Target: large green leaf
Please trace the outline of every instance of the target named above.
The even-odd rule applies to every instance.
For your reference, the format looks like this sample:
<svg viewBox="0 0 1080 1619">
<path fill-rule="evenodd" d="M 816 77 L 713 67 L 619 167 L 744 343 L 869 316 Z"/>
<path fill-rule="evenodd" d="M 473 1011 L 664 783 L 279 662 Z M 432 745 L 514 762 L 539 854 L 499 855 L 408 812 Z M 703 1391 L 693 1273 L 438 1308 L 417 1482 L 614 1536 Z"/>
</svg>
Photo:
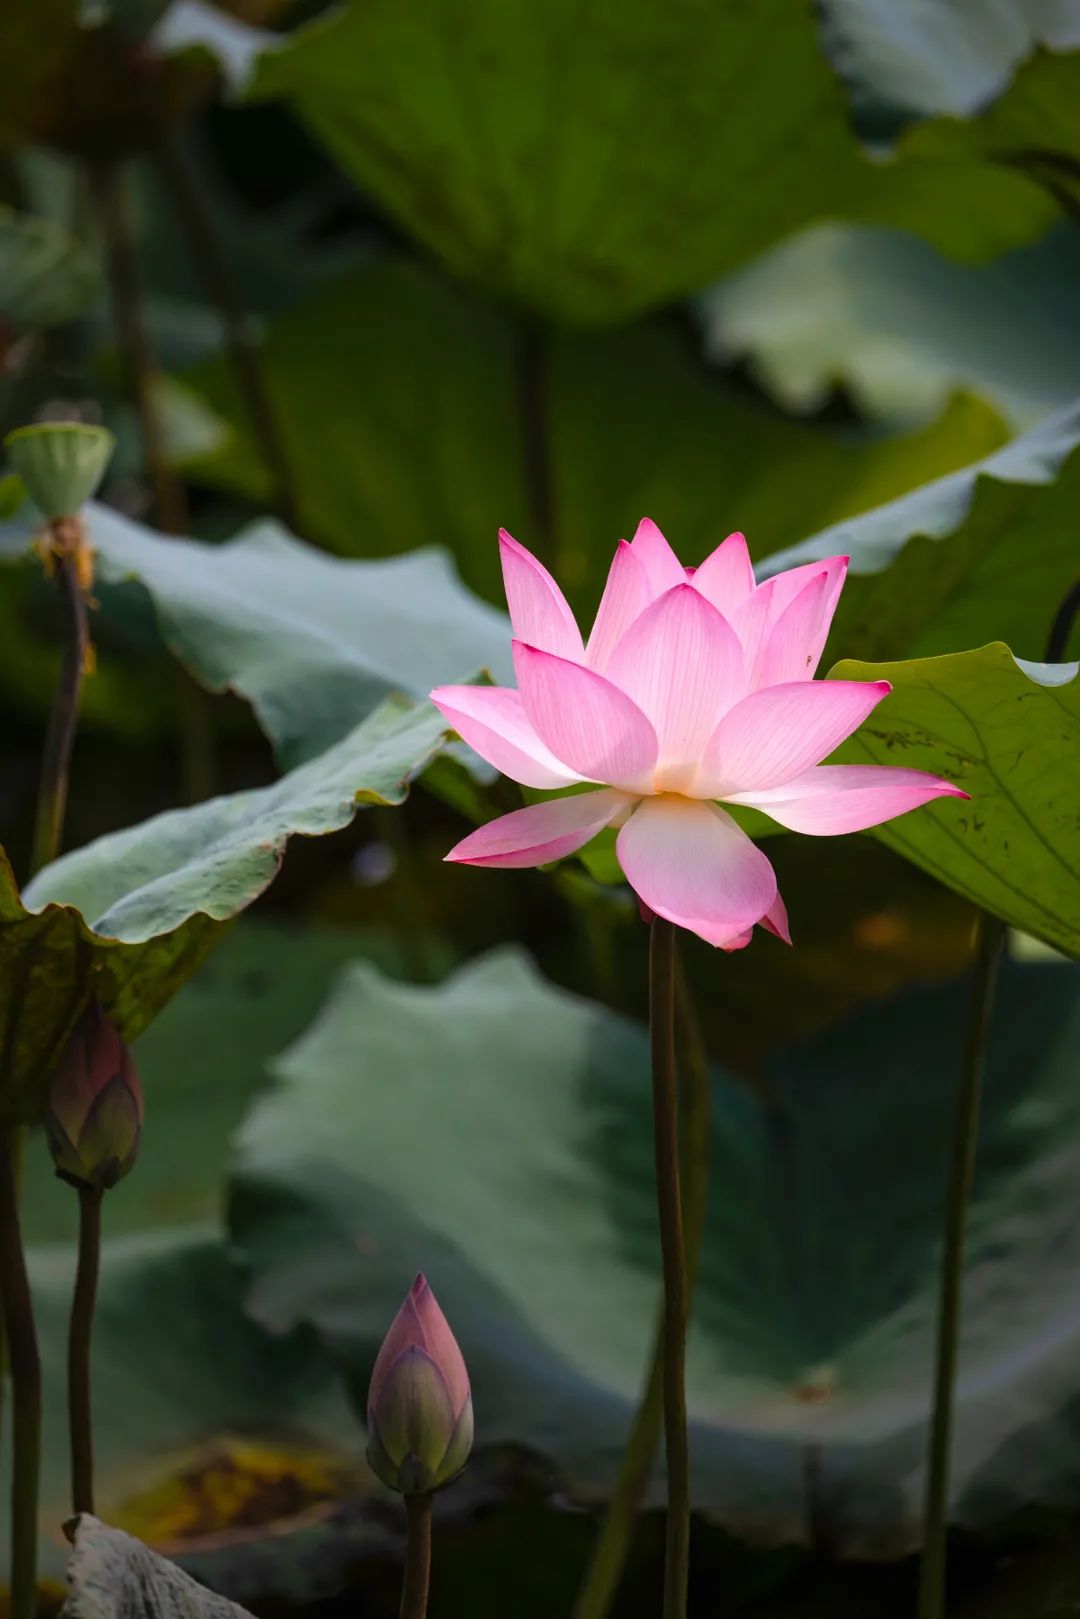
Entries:
<svg viewBox="0 0 1080 1619">
<path fill-rule="evenodd" d="M 915 236 L 868 227 L 821 224 L 795 237 L 711 290 L 702 300 L 709 352 L 720 359 L 748 356 L 752 370 L 789 410 L 818 409 L 841 384 L 866 414 L 893 422 L 926 418 L 942 408 L 953 389 L 965 388 L 989 398 L 1021 430 L 1074 399 L 1080 370 L 1080 233 L 1066 225 L 1039 243 L 977 268 L 952 264 Z"/>
<path fill-rule="evenodd" d="M 950 778 L 971 794 L 970 806 L 942 801 L 874 829 L 875 835 L 962 894 L 1020 928 L 1073 955 L 1080 955 L 1080 681 L 1076 665 L 1020 665 L 1000 643 L 965 653 L 893 664 L 842 662 L 829 672 L 841 679 L 887 678 L 894 688 L 886 703 L 835 756 L 848 763 L 872 762 L 924 769 Z"/>
<path fill-rule="evenodd" d="M 278 1065 L 280 1085 L 259 1101 L 240 1138 L 232 1226 L 251 1270 L 250 1309 L 274 1330 L 310 1320 L 348 1372 L 358 1405 L 387 1319 L 411 1274 L 423 1265 L 460 1341 L 473 1378 L 479 1446 L 524 1442 L 554 1460 L 574 1495 L 600 1495 L 611 1482 L 635 1402 L 655 1311 L 658 1273 L 645 1030 L 542 982 L 520 954 L 500 951 L 472 964 L 440 988 L 403 987 L 360 967 L 344 976 L 318 1024 Z M 713 1187 L 688 1361 L 695 1499 L 700 1510 L 760 1539 L 803 1539 L 811 1511 L 826 1516 L 839 1550 L 903 1550 L 917 1540 L 947 1144 L 963 1044 L 966 986 L 898 999 L 770 1067 L 764 1099 L 718 1078 L 714 1088 Z M 1080 997 L 1076 970 L 1063 964 L 1005 969 L 992 1033 L 980 1170 L 973 1209 L 953 1484 L 965 1516 L 1069 1490 L 1073 1469 L 1053 1419 L 1080 1384 L 1073 1283 L 1080 1235 L 1068 1211 L 1080 1147 Z M 993 1459 L 1008 1439 L 1029 1442 L 1026 1476 Z M 813 1465 L 817 1501 L 807 1501 L 804 1480 Z"/>
<path fill-rule="evenodd" d="M 789 421 L 736 393 L 706 370 L 681 326 L 659 320 L 610 334 L 551 334 L 536 360 L 535 395 L 552 512 L 550 536 L 540 534 L 524 485 L 521 342 L 510 319 L 414 264 L 384 263 L 341 277 L 269 326 L 263 356 L 300 492 L 303 532 L 349 554 L 388 554 L 437 540 L 451 547 L 469 585 L 501 601 L 495 530 L 500 523 L 545 553 L 577 605 L 592 611 L 599 599 L 615 540 L 650 513 L 694 562 L 736 526 L 744 529 L 757 556 L 974 460 L 1002 444 L 1005 430 L 992 411 L 974 400 L 957 401 L 939 422 L 914 433 L 862 442 Z M 236 439 L 223 452 L 198 464 L 198 475 L 260 499 L 268 493 L 264 473 L 224 367 L 199 373 L 213 406 L 235 423 Z"/>
<path fill-rule="evenodd" d="M 978 132 L 961 141 L 932 125 L 913 158 L 875 164 L 862 152 L 849 125 L 842 88 L 823 56 L 813 9 L 784 0 L 656 7 L 645 0 L 587 11 L 529 0 L 463 0 L 449 14 L 438 0 L 354 2 L 302 29 L 261 64 L 255 93 L 285 96 L 350 175 L 455 270 L 560 317 L 610 322 L 689 293 L 818 217 L 873 217 L 911 226 L 956 256 L 983 257 L 1039 234 L 1054 207 L 1031 181 L 985 161 Z M 1020 128 L 1036 127 L 1043 108 L 1041 63 L 1012 121 Z"/>
<path fill-rule="evenodd" d="M 1019 656 L 1041 659 L 1057 606 L 1077 576 L 1075 508 L 1080 488 L 1080 406 L 1072 406 L 986 458 L 853 519 L 837 524 L 767 559 L 766 573 L 837 553 L 851 554 L 850 575 L 841 600 L 830 642 L 836 652 L 868 659 L 946 653 L 994 639 L 1005 640 Z"/>
<path fill-rule="evenodd" d="M 248 699 L 286 762 L 310 757 L 336 741 L 392 690 L 423 699 L 436 683 L 469 678 L 484 665 L 504 680 L 511 674 L 507 620 L 462 587 L 444 550 L 432 548 L 388 561 L 360 562 L 327 557 L 269 521 L 256 525 L 220 547 L 162 536 L 100 505 L 89 511 L 90 532 L 103 577 L 115 583 L 137 579 L 151 594 L 167 642 L 183 663 L 212 690 L 233 690 Z"/>
<path fill-rule="evenodd" d="M 6 1122 L 38 1116 L 57 1051 L 89 996 L 94 995 L 109 1010 L 126 1038 L 135 1038 L 199 964 L 227 922 L 250 903 L 273 881 L 291 836 L 319 836 L 349 825 L 361 803 L 397 804 L 405 798 L 410 778 L 428 762 L 445 733 L 445 723 L 430 704 L 414 708 L 390 699 L 333 748 L 268 787 L 213 799 L 189 809 L 170 811 L 62 857 L 37 875 L 20 897 L 6 858 L 0 854 L 0 1034 L 4 1055 L 0 1116 Z"/>
</svg>

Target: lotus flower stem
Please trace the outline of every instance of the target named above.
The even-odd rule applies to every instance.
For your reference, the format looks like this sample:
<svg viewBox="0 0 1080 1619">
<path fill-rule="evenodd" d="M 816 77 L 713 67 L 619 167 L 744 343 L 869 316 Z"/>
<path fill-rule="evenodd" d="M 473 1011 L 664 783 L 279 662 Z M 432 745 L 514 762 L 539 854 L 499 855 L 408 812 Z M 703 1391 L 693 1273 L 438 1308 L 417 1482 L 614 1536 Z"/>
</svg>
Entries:
<svg viewBox="0 0 1080 1619">
<path fill-rule="evenodd" d="M 13 1395 L 13 1452 L 11 1506 L 11 1619 L 34 1619 L 37 1603 L 37 1533 L 41 1432 L 41 1367 L 19 1220 L 15 1150 L 10 1132 L 0 1144 L 0 1285 Z"/>
<path fill-rule="evenodd" d="M 971 1006 L 949 1184 L 935 1362 L 935 1385 L 917 1619 L 944 1619 L 946 1608 L 946 1561 L 950 1451 L 961 1311 L 966 1218 L 973 1182 L 987 1037 L 999 962 L 1006 936 L 1006 924 L 984 912 L 979 917 Z M 1080 579 L 1071 586 L 1056 611 L 1047 640 L 1045 662 L 1062 662 L 1080 607 Z"/>
<path fill-rule="evenodd" d="M 687 1604 L 690 1523 L 689 1466 L 685 1388 L 685 1343 L 688 1308 L 688 1292 L 679 1171 L 677 1097 L 674 1045 L 674 993 L 675 925 L 657 916 L 650 923 L 650 1016 L 655 1163 L 664 1287 L 663 1356 L 664 1427 L 667 1468 L 667 1511 L 663 1619 L 684 1619 Z"/>
<path fill-rule="evenodd" d="M 86 602 L 75 559 L 71 555 L 54 554 L 51 561 L 63 617 L 63 646 L 60 671 L 46 732 L 37 804 L 33 852 L 34 872 L 60 855 L 79 703 L 90 642 Z"/>
<path fill-rule="evenodd" d="M 661 1306 L 647 1375 L 607 1510 L 573 1610 L 572 1619 L 605 1619 L 613 1604 L 626 1563 L 635 1524 L 651 1473 L 663 1422 L 663 1360 L 664 1320 Z M 707 1202 L 711 1122 L 711 1100 L 707 1056 L 678 957 L 675 966 L 676 997 L 685 1060 L 680 1071 L 679 1110 L 683 1221 L 686 1235 L 688 1298 L 693 1298 Z"/>
<path fill-rule="evenodd" d="M 975 964 L 960 1092 L 957 1107 L 947 1201 L 936 1342 L 934 1398 L 917 1619 L 946 1619 L 946 1568 L 949 1472 L 955 1386 L 961 1318 L 966 1220 L 973 1183 L 988 1029 L 999 960 L 1005 936 L 1005 924 L 983 913 L 978 920 Z"/>
<path fill-rule="evenodd" d="M 426 1619 L 430 1578 L 432 1496 L 429 1492 L 405 1496 L 407 1534 L 404 1577 L 399 1619 Z"/>
<path fill-rule="evenodd" d="M 192 259 L 220 319 L 226 355 L 273 493 L 273 504 L 285 525 L 296 531 L 298 520 L 298 506 L 295 485 L 276 410 L 268 388 L 257 343 L 253 340 L 246 312 L 216 234 L 213 221 L 173 134 L 156 119 L 158 129 L 157 164 L 174 202 L 190 246 Z"/>
<path fill-rule="evenodd" d="M 94 1512 L 92 1407 L 91 1402 L 91 1341 L 100 1261 L 102 1190 L 83 1185 L 78 1187 L 79 1207 L 79 1236 L 76 1281 L 69 1327 L 68 1352 L 68 1412 L 70 1445 L 72 1510 L 75 1515 Z"/>
</svg>

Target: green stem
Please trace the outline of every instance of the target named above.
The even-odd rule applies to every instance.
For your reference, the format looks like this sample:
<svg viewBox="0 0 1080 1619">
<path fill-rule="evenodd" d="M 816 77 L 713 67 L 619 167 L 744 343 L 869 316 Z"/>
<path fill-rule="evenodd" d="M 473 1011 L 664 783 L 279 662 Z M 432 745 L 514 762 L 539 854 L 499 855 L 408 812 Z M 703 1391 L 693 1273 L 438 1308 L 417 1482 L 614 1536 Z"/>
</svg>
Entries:
<svg viewBox="0 0 1080 1619">
<path fill-rule="evenodd" d="M 0 1142 L 0 1285 L 13 1395 L 13 1457 L 11 1503 L 11 1619 L 34 1619 L 37 1602 L 37 1546 L 41 1424 L 41 1368 L 19 1221 L 17 1178 L 14 1147 L 11 1132 Z"/>
<path fill-rule="evenodd" d="M 68 1412 L 70 1445 L 72 1510 L 75 1515 L 94 1512 L 93 1483 L 93 1441 L 91 1391 L 91 1342 L 100 1260 L 102 1190 L 81 1185 L 78 1189 L 79 1205 L 79 1234 L 77 1271 L 69 1328 L 68 1351 Z"/>
<path fill-rule="evenodd" d="M 572 1619 L 604 1619 L 611 1610 L 630 1550 L 634 1527 L 645 1495 L 663 1423 L 663 1311 L 661 1307 L 646 1378 L 603 1523 L 573 1609 Z M 684 1057 L 679 1084 L 679 1130 L 683 1220 L 685 1232 L 688 1299 L 694 1296 L 707 1201 L 709 1156 L 711 1137 L 711 1098 L 707 1056 L 684 978 L 676 959 L 675 986 Z"/>
<path fill-rule="evenodd" d="M 432 1497 L 429 1493 L 405 1496 L 406 1523 L 407 1527 L 404 1577 L 399 1619 L 426 1619 L 430 1578 Z"/>
<path fill-rule="evenodd" d="M 974 1176 L 982 1084 L 990 1016 L 999 961 L 1006 931 L 1003 923 L 985 914 L 979 917 L 976 955 L 962 1075 L 955 1122 L 942 1261 L 935 1360 L 934 1398 L 918 1600 L 918 1619 L 944 1619 L 946 1608 L 946 1580 L 949 1471 L 955 1386 L 961 1320 L 966 1220 Z"/>
<path fill-rule="evenodd" d="M 32 863 L 35 872 L 60 855 L 77 718 L 89 642 L 89 631 L 86 604 L 73 557 L 54 554 L 53 567 L 63 620 L 63 644 L 59 676 L 47 727 L 37 803 Z"/>
<path fill-rule="evenodd" d="M 664 1289 L 662 1376 L 667 1479 L 667 1508 L 663 1619 L 684 1619 L 687 1604 L 690 1523 L 689 1460 L 685 1390 L 685 1342 L 688 1307 L 688 1290 L 681 1203 L 674 1042 L 674 988 L 675 932 L 673 924 L 657 916 L 650 925 L 650 1020 L 655 1164 Z"/>
</svg>

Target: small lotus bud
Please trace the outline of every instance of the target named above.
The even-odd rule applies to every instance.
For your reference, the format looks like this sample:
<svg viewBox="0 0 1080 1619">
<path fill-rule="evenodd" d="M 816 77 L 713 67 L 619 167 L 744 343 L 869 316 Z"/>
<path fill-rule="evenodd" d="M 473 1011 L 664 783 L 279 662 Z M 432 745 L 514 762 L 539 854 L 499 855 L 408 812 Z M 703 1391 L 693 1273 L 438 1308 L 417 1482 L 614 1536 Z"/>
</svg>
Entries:
<svg viewBox="0 0 1080 1619">
<path fill-rule="evenodd" d="M 72 1184 L 102 1190 L 110 1189 L 129 1172 L 135 1161 L 140 1141 L 143 1111 L 140 1083 L 128 1049 L 113 1025 L 95 1001 L 90 1003 L 76 1024 L 61 1057 L 51 1089 L 46 1120 L 47 1137 L 58 1176 Z"/>
<path fill-rule="evenodd" d="M 115 437 L 107 428 L 81 423 L 46 423 L 17 429 L 7 435 L 4 442 L 12 468 L 21 478 L 31 498 L 47 519 L 53 520 L 77 516 L 82 505 L 97 491 L 115 444 Z"/>
<path fill-rule="evenodd" d="M 422 1273 L 417 1277 L 386 1336 L 375 1363 L 368 1394 L 368 1460 L 374 1472 L 389 1487 L 407 1495 L 431 1492 L 452 1481 L 463 1469 L 473 1443 L 473 1410 L 467 1369 L 454 1336 Z"/>
</svg>

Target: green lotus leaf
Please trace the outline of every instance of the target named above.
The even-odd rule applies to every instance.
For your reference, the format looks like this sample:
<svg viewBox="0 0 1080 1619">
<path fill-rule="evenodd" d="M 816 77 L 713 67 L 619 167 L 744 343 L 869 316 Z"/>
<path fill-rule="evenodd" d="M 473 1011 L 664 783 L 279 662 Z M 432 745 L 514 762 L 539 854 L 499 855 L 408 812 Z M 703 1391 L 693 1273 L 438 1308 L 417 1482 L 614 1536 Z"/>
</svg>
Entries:
<svg viewBox="0 0 1080 1619">
<path fill-rule="evenodd" d="M 927 419 L 940 410 L 954 390 L 967 389 L 991 401 L 1021 431 L 1075 399 L 1080 363 L 1080 248 L 1074 227 L 1063 225 L 1041 242 L 977 267 L 954 265 L 913 235 L 863 226 L 818 223 L 705 293 L 702 302 L 709 354 L 717 359 L 747 358 L 753 373 L 786 408 L 800 412 L 820 409 L 841 385 L 865 416 L 894 423 Z"/>
<path fill-rule="evenodd" d="M 647 1359 L 658 1277 L 646 1031 L 544 982 L 517 951 L 500 951 L 473 962 L 440 987 L 402 986 L 360 965 L 341 978 L 320 1020 L 277 1064 L 278 1085 L 259 1100 L 240 1134 L 231 1206 L 233 1231 L 250 1271 L 249 1309 L 273 1331 L 309 1321 L 346 1371 L 358 1410 L 382 1335 L 408 1278 L 423 1264 L 471 1370 L 479 1448 L 516 1441 L 547 1456 L 577 1499 L 602 1497 L 615 1474 Z M 885 1555 L 911 1550 L 919 1538 L 943 1194 L 969 993 L 966 983 L 905 995 L 768 1064 L 759 1091 L 715 1077 L 711 1193 L 687 1368 L 696 1508 L 757 1541 L 805 1541 L 812 1514 L 825 1518 L 837 1551 Z M 993 1520 L 1031 1498 L 1065 1501 L 1074 1485 L 1066 1413 L 1080 1381 L 1073 1286 L 1080 1234 L 1067 1214 L 1080 1151 L 1080 976 L 1071 965 L 1005 965 L 992 1031 L 982 1143 L 971 1225 L 953 1473 L 954 1513 L 965 1522 Z"/>
<path fill-rule="evenodd" d="M 1040 665 L 1019 663 L 1004 645 L 996 644 L 974 651 L 893 664 L 867 664 L 847 659 L 829 672 L 839 679 L 889 679 L 894 689 L 876 714 L 833 756 L 839 762 L 888 764 L 927 770 L 952 780 L 971 794 L 971 802 L 945 814 L 942 801 L 873 829 L 875 836 L 978 905 L 1062 951 L 1080 957 L 1080 675 L 1076 664 Z"/>
<path fill-rule="evenodd" d="M 90 995 L 105 1005 L 126 1038 L 135 1038 L 197 967 L 229 921 L 260 895 L 275 877 L 290 837 L 324 835 L 349 825 L 361 803 L 399 804 L 405 797 L 411 777 L 427 763 L 445 735 L 445 724 L 431 705 L 412 707 L 401 700 L 387 700 L 336 746 L 271 785 L 161 814 L 142 824 L 105 836 L 44 868 L 20 895 L 7 859 L 0 855 L 0 1035 L 5 1053 L 0 1119 L 5 1125 L 39 1116 L 57 1052 Z"/>
<path fill-rule="evenodd" d="M 495 7 L 468 0 L 449 19 L 436 0 L 353 2 L 303 28 L 260 64 L 253 93 L 286 98 L 347 173 L 453 270 L 556 317 L 614 322 L 696 290 L 816 218 L 867 218 L 911 228 L 956 257 L 983 258 L 1041 234 L 1055 205 L 1034 181 L 992 161 L 1000 134 L 1036 139 L 1064 99 L 1056 59 L 1033 58 L 1021 71 L 1023 82 L 958 134 L 946 118 L 907 134 L 891 160 L 874 162 L 860 148 L 850 124 L 843 89 L 825 58 L 813 9 L 764 0 L 749 9 L 731 1 L 703 8 L 636 3 L 579 15 L 521 0 Z"/>
<path fill-rule="evenodd" d="M 1075 512 L 1080 486 L 1080 408 L 1074 405 L 1050 418 L 998 451 L 886 504 L 828 528 L 766 559 L 765 574 L 835 554 L 849 554 L 852 562 L 829 642 L 833 655 L 875 659 L 929 656 L 1004 639 L 1020 657 L 1042 659 L 1057 606 L 1077 577 Z"/>
<path fill-rule="evenodd" d="M 436 683 L 469 679 L 485 664 L 502 679 L 512 678 L 507 618 L 463 588 L 445 551 L 434 547 L 392 560 L 365 562 L 330 557 L 296 539 L 273 521 L 258 522 L 224 545 L 164 536 L 97 503 L 85 511 L 99 577 L 109 585 L 138 581 L 150 595 L 167 645 L 186 667 L 213 691 L 234 690 L 252 703 L 259 721 L 288 765 L 311 757 L 341 739 L 361 717 L 394 691 L 422 699 Z M 7 533 L 30 538 L 26 512 L 8 524 Z"/>
<path fill-rule="evenodd" d="M 383 262 L 341 276 L 268 324 L 263 356 L 299 493 L 301 531 L 348 555 L 392 554 L 436 541 L 451 548 L 467 584 L 496 602 L 503 600 L 495 533 L 500 524 L 543 555 L 579 610 L 595 611 L 617 537 L 631 534 L 642 514 L 653 516 L 689 561 L 698 561 L 736 526 L 743 529 L 757 558 L 978 459 L 1002 445 L 1008 432 L 991 408 L 972 398 L 956 398 L 940 419 L 915 431 L 867 440 L 793 422 L 741 396 L 704 367 L 681 325 L 660 319 L 612 333 L 549 333 L 525 364 L 514 320 L 413 263 Z M 192 376 L 216 411 L 234 424 L 234 438 L 218 453 L 192 465 L 193 476 L 260 500 L 270 494 L 263 466 L 226 369 L 215 362 Z M 527 377 L 535 393 L 534 449 L 547 467 L 551 532 L 538 525 L 524 474 L 522 388 Z"/>
</svg>

